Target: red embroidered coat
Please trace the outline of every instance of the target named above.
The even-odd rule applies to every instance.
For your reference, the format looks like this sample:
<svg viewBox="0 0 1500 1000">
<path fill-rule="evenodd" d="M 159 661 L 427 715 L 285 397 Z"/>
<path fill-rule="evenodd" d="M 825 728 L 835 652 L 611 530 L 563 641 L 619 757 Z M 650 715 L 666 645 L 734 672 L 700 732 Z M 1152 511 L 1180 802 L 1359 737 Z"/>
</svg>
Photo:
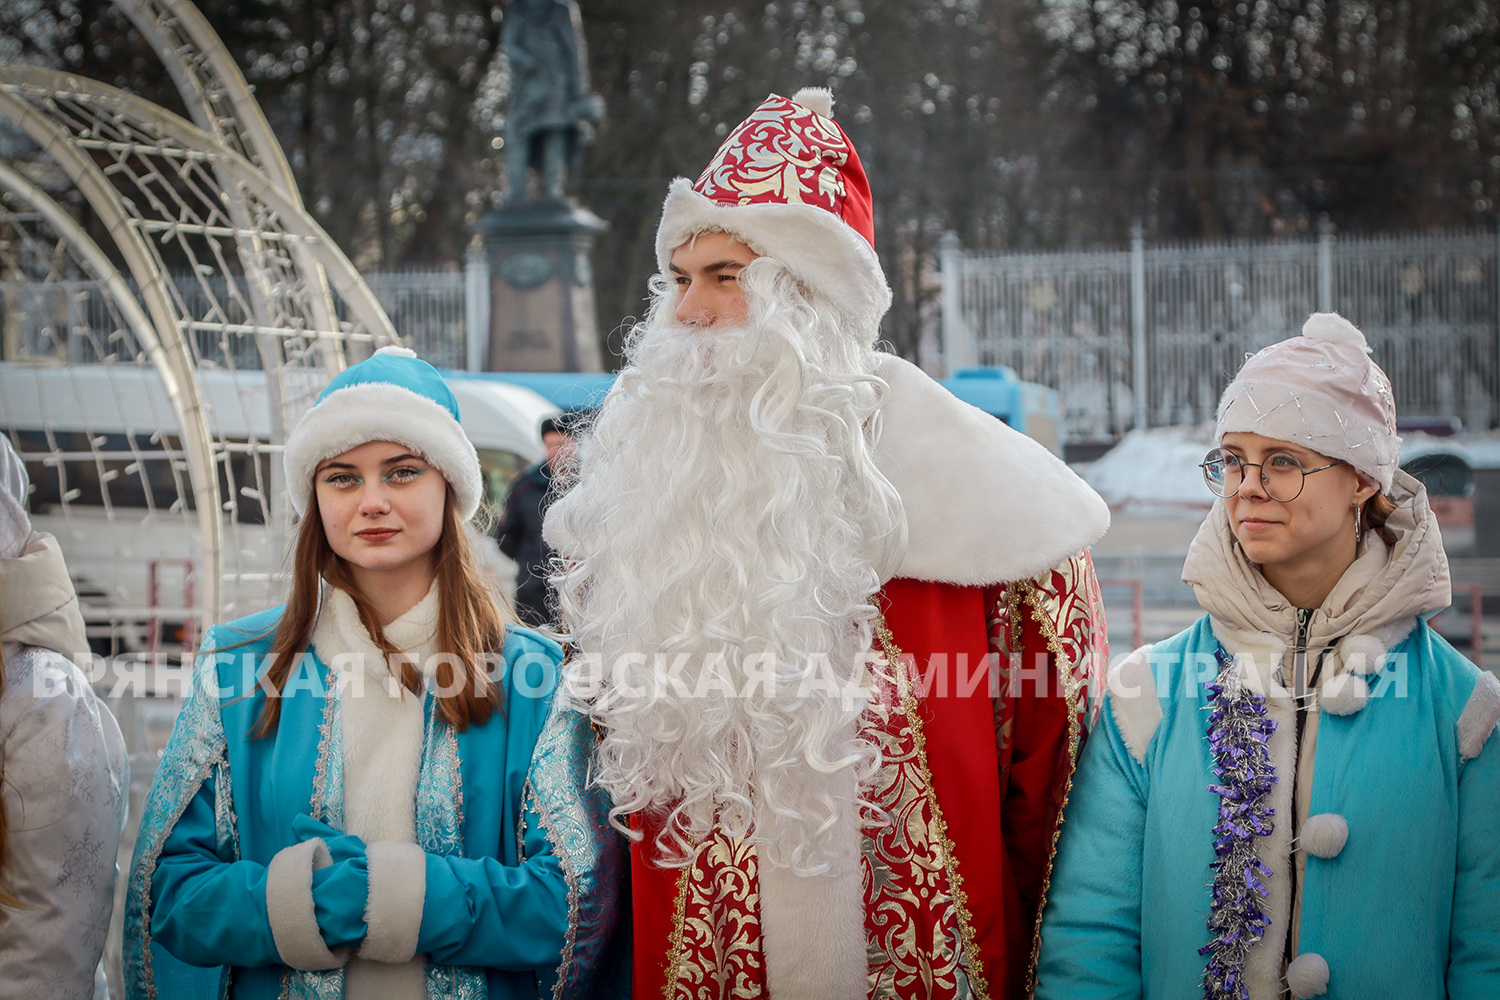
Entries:
<svg viewBox="0 0 1500 1000">
<path fill-rule="evenodd" d="M 882 591 L 884 669 L 876 676 L 878 696 L 866 715 L 866 732 L 881 746 L 882 765 L 867 794 L 891 820 L 861 829 L 870 998 L 1024 997 L 1034 965 L 1037 919 L 1046 893 L 1058 823 L 1086 727 L 1092 720 L 1108 656 L 1099 589 L 1086 551 L 1029 581 L 983 587 L 895 578 Z M 687 870 L 653 865 L 650 830 L 632 849 L 632 886 L 635 938 L 634 995 L 638 998 L 743 998 L 767 996 L 755 847 L 721 835 L 703 844 Z"/>
</svg>

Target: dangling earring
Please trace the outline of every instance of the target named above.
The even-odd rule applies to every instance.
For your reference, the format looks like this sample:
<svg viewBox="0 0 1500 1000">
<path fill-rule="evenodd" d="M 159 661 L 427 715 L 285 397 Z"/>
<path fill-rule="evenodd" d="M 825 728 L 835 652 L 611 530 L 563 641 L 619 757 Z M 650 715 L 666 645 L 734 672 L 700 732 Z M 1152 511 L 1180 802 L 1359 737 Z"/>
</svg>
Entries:
<svg viewBox="0 0 1500 1000">
<path fill-rule="evenodd" d="M 1355 504 L 1356 520 L 1355 536 L 1356 544 L 1358 544 L 1362 538 L 1362 505 Z"/>
</svg>

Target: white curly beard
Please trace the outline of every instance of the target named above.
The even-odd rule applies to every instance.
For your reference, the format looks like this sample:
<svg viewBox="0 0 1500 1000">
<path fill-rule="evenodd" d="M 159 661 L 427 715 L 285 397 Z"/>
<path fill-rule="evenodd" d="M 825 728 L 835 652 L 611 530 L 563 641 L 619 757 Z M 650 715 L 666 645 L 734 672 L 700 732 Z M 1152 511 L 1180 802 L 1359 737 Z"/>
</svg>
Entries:
<svg viewBox="0 0 1500 1000">
<path fill-rule="evenodd" d="M 575 656 L 565 671 L 568 695 L 599 723 L 604 735 L 595 774 L 615 802 L 614 820 L 643 809 L 664 817 L 657 845 L 668 859 L 683 862 L 716 821 L 731 835 L 753 835 L 769 859 L 806 875 L 827 870 L 848 852 L 833 841 L 833 826 L 853 819 L 860 804 L 848 793 L 873 773 L 879 755 L 858 731 L 867 696 L 859 686 L 876 611 L 869 599 L 898 564 L 906 541 L 900 498 L 874 464 L 873 446 L 886 385 L 874 376 L 873 332 L 861 342 L 827 303 L 814 304 L 777 262 L 760 257 L 739 275 L 752 313 L 743 327 L 697 329 L 674 322 L 672 290 L 660 287 L 651 314 L 632 334 L 626 367 L 581 446 L 577 481 L 549 512 L 548 535 L 560 540 L 565 566 L 555 579 Z"/>
</svg>

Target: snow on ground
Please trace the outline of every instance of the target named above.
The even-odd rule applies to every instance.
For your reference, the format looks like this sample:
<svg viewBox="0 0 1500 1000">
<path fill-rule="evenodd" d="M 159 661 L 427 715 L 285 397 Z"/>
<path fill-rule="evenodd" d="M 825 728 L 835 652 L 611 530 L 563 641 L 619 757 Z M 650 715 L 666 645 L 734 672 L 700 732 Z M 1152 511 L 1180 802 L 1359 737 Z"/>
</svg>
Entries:
<svg viewBox="0 0 1500 1000">
<path fill-rule="evenodd" d="M 1214 443 L 1212 425 L 1155 428 L 1128 432 L 1113 449 L 1094 462 L 1074 464 L 1074 469 L 1115 508 L 1181 508 L 1202 510 L 1214 500 L 1204 483 L 1199 465 Z M 1500 468 L 1500 431 L 1439 437 L 1418 433 L 1405 434 L 1401 455 L 1402 462 L 1437 453 L 1451 453 L 1463 459 L 1473 468 Z"/>
<path fill-rule="evenodd" d="M 1199 465 L 1214 446 L 1212 425 L 1135 430 L 1128 432 L 1113 449 L 1094 462 L 1076 467 L 1085 480 L 1112 506 L 1152 506 L 1206 508 L 1214 498 L 1205 485 Z"/>
<path fill-rule="evenodd" d="M 1409 433 L 1403 436 L 1401 459 L 1403 464 L 1417 457 L 1440 453 L 1454 454 L 1462 458 L 1473 468 L 1500 468 L 1500 433 L 1488 431 L 1480 433 L 1435 436 L 1424 433 Z"/>
</svg>

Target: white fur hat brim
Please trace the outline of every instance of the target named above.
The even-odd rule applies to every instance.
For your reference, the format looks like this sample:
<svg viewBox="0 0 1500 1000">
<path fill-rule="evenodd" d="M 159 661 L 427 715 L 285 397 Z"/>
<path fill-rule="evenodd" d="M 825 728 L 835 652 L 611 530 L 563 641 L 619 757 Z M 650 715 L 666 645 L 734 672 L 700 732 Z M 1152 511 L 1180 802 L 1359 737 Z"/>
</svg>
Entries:
<svg viewBox="0 0 1500 1000">
<path fill-rule="evenodd" d="M 880 320 L 891 304 L 891 294 L 875 251 L 857 231 L 832 212 L 811 205 L 785 204 L 722 205 L 697 192 L 687 178 L 676 178 L 669 189 L 657 235 L 656 245 L 659 271 L 667 275 L 672 253 L 696 234 L 721 230 L 739 239 L 758 255 L 771 257 L 786 265 L 795 277 L 845 311 L 874 341 Z"/>
<path fill-rule="evenodd" d="M 449 411 L 429 397 L 391 383 L 359 383 L 331 392 L 304 415 L 288 437 L 283 457 L 289 495 L 298 515 L 305 513 L 312 493 L 314 472 L 320 462 L 371 441 L 393 441 L 413 449 L 444 477 L 453 490 L 462 520 L 468 521 L 476 512 L 483 494 L 480 464 L 474 447 Z"/>
<path fill-rule="evenodd" d="M 1401 438 L 1375 422 L 1361 419 L 1328 395 L 1311 391 L 1301 386 L 1256 379 L 1241 379 L 1232 384 L 1220 407 L 1216 437 L 1221 443 L 1225 434 L 1238 432 L 1253 433 L 1267 438 L 1299 444 L 1315 452 L 1344 461 L 1389 493 L 1399 462 Z"/>
</svg>

